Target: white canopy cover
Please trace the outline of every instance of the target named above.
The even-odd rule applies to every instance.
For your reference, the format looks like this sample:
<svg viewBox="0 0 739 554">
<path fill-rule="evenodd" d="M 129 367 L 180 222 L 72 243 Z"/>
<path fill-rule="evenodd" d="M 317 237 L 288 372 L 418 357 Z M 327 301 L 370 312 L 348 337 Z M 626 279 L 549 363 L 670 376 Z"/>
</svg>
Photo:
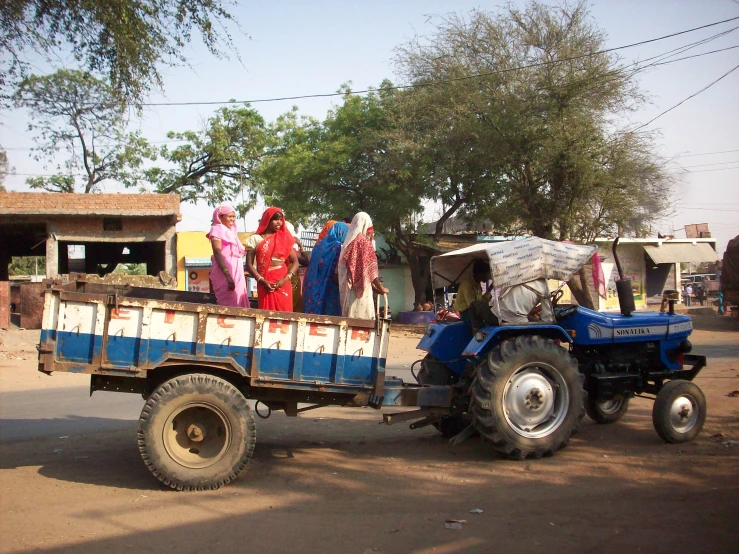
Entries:
<svg viewBox="0 0 739 554">
<path fill-rule="evenodd" d="M 431 258 L 431 273 L 433 288 L 446 287 L 459 282 L 472 271 L 473 259 L 480 259 L 488 261 L 492 272 L 493 286 L 498 289 L 532 281 L 541 278 L 567 281 L 586 263 L 590 260 L 597 250 L 597 246 L 591 246 L 572 244 L 547 240 L 535 237 L 518 240 L 475 245 Z"/>
</svg>

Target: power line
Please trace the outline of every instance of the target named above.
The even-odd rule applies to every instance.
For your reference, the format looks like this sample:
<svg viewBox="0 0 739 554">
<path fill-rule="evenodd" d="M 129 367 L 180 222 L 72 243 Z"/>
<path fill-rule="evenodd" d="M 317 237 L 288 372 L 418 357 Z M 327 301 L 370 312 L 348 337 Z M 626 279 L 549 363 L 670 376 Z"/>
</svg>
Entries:
<svg viewBox="0 0 739 554">
<path fill-rule="evenodd" d="M 722 162 L 717 162 L 705 164 L 692 165 L 684 166 L 679 166 L 684 169 L 688 168 L 703 167 L 718 165 L 725 165 L 730 164 L 739 163 L 739 160 L 734 160 L 730 161 Z"/>
<path fill-rule="evenodd" d="M 719 171 L 731 170 L 735 169 L 739 169 L 739 166 L 734 166 L 736 167 L 721 168 L 692 171 L 685 171 L 681 172 L 675 171 L 670 174 L 676 175 L 693 174 L 706 172 Z"/>
<path fill-rule="evenodd" d="M 450 79 L 432 81 L 421 83 L 388 87 L 382 90 L 399 90 L 455 82 L 539 67 L 586 58 L 656 42 L 718 25 L 739 19 L 735 17 L 678 32 L 646 40 L 576 56 L 549 61 L 536 63 L 488 72 Z M 204 105 L 221 105 L 235 103 L 247 103 L 251 104 L 303 99 L 345 96 L 346 92 L 335 92 L 334 93 L 312 94 L 235 101 L 200 101 L 178 102 L 161 102 L 143 103 L 142 106 L 181 106 Z M 348 92 L 354 95 L 369 93 L 376 89 L 365 89 L 357 91 Z"/>
<path fill-rule="evenodd" d="M 647 122 L 637 127 L 630 132 L 636 131 L 650 124 L 659 118 L 673 110 L 694 97 L 707 90 L 720 81 L 739 68 L 739 64 L 701 89 L 659 114 Z"/>
<path fill-rule="evenodd" d="M 675 156 L 676 158 L 689 157 L 704 156 L 709 155 L 729 153 L 739 152 L 739 149 L 735 149 L 737 150 L 719 151 L 702 153 L 688 154 L 682 154 Z"/>
</svg>

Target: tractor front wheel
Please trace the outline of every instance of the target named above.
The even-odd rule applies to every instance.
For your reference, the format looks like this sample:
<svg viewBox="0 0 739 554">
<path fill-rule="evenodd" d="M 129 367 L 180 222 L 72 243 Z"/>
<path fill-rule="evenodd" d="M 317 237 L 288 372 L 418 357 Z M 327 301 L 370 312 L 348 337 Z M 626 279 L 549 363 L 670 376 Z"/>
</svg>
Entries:
<svg viewBox="0 0 739 554">
<path fill-rule="evenodd" d="M 587 414 L 591 419 L 600 424 L 609 424 L 617 422 L 625 415 L 628 410 L 630 399 L 619 396 L 610 400 L 604 401 L 598 401 L 588 398 L 586 405 Z"/>
<path fill-rule="evenodd" d="M 655 429 L 661 438 L 667 443 L 681 443 L 693 440 L 700 432 L 704 424 L 706 416 L 706 403 L 705 398 L 700 388 L 691 382 L 683 380 L 673 380 L 664 385 L 659 392 L 654 404 L 652 416 Z"/>
<path fill-rule="evenodd" d="M 523 336 L 506 340 L 488 354 L 487 361 L 478 368 L 472 387 L 470 407 L 473 424 L 483 437 L 491 443 L 495 449 L 509 457 L 519 459 L 549 455 L 564 447 L 576 432 L 585 413 L 586 392 L 583 387 L 584 376 L 578 371 L 577 364 L 567 351 L 552 340 L 537 336 Z"/>
</svg>

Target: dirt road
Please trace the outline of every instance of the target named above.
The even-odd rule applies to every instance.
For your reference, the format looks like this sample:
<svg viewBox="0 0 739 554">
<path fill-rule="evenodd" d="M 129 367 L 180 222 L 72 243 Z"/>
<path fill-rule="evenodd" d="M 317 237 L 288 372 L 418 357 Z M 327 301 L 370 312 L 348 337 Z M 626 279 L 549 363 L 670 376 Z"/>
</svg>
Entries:
<svg viewBox="0 0 739 554">
<path fill-rule="evenodd" d="M 135 445 L 136 422 L 102 402 L 100 414 L 63 419 L 65 434 L 32 438 L 16 436 L 0 445 L 0 552 L 87 553 L 148 552 L 356 552 L 439 552 L 738 552 L 739 448 L 729 441 L 739 441 L 739 396 L 727 396 L 739 388 L 739 321 L 699 315 L 692 338 L 695 352 L 709 356 L 709 365 L 695 381 L 706 393 L 709 417 L 699 440 L 685 445 L 664 445 L 651 427 L 651 400 L 635 399 L 628 414 L 616 425 L 599 426 L 588 420 L 568 448 L 549 459 L 520 462 L 501 459 L 477 438 L 453 448 L 433 429 L 412 431 L 406 426 L 379 426 L 380 414 L 372 409 L 318 409 L 290 419 L 278 414 L 258 423 L 255 459 L 236 482 L 215 492 L 177 493 L 162 489 L 144 467 Z M 0 355 L 0 411 L 8 394 L 28 396 L 29 402 L 55 388 L 79 390 L 88 385 L 85 377 L 69 375 L 46 377 L 36 372 L 32 332 L 4 332 Z M 410 379 L 407 366 L 419 356 L 414 350 L 417 338 L 393 331 L 389 364 L 397 375 Z M 122 421 L 120 428 L 102 430 L 86 420 L 92 417 Z M 447 518 L 467 520 L 459 531 L 446 529 L 444 523 Z M 36 428 L 53 425 L 53 402 Z"/>
</svg>

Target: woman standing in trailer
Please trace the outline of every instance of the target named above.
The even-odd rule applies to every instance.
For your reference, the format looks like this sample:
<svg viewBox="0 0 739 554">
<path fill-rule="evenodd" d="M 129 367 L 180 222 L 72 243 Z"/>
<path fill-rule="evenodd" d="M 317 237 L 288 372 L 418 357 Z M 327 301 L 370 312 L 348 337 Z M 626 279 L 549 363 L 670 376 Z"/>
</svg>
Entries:
<svg viewBox="0 0 739 554">
<path fill-rule="evenodd" d="M 322 239 L 316 243 L 312 252 L 308 268 L 304 281 L 304 312 L 312 314 L 342 316 L 339 287 L 336 275 L 337 264 L 343 242 L 349 229 L 348 225 L 342 222 L 334 222 Z"/>
<path fill-rule="evenodd" d="M 341 247 L 338 268 L 339 287 L 342 310 L 342 316 L 364 319 L 376 319 L 373 292 L 384 294 L 390 291 L 380 283 L 377 258 L 372 242 L 374 231 L 370 216 L 364 212 L 359 212 L 354 217 Z"/>
<path fill-rule="evenodd" d="M 293 308 L 291 278 L 298 270 L 298 261 L 293 247 L 295 240 L 285 226 L 284 214 L 279 208 L 270 207 L 262 215 L 257 231 L 247 239 L 246 245 L 247 255 L 246 266 L 250 274 L 257 282 L 258 304 L 259 309 L 290 312 Z"/>
<path fill-rule="evenodd" d="M 212 227 L 206 236 L 210 239 L 213 251 L 210 279 L 213 292 L 219 305 L 239 307 L 249 307 L 243 260 L 245 250 L 240 241 L 235 223 L 236 217 L 234 208 L 229 203 L 223 203 L 214 210 L 212 220 Z"/>
</svg>

